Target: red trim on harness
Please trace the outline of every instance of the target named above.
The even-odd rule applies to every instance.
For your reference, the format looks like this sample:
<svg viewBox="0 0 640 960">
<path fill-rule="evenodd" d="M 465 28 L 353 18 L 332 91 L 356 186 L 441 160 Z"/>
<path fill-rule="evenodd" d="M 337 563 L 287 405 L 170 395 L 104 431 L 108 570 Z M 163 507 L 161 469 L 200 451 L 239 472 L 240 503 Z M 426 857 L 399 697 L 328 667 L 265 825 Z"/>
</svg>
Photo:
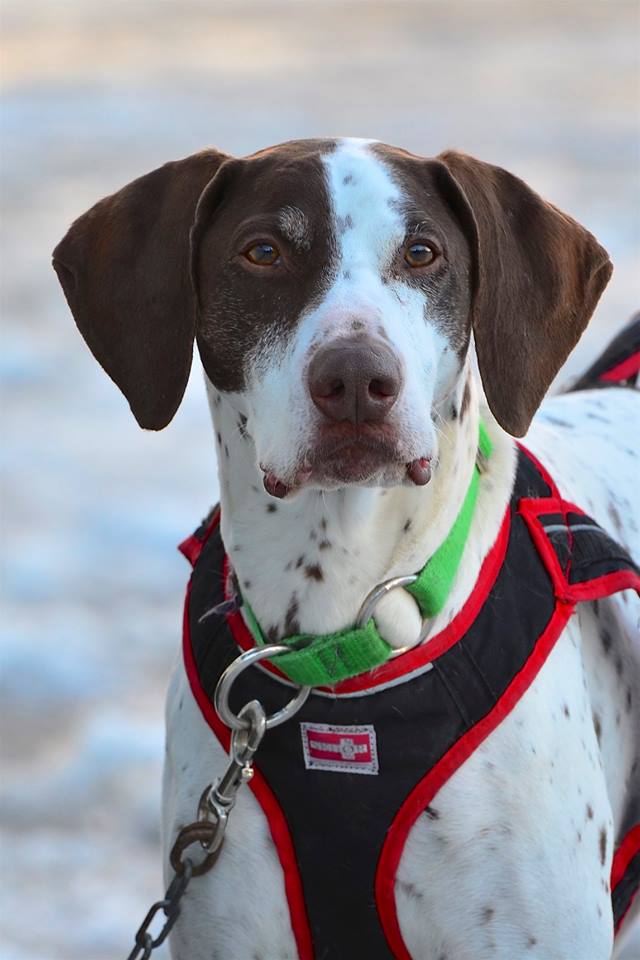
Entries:
<svg viewBox="0 0 640 960">
<path fill-rule="evenodd" d="M 554 498 L 521 499 L 518 511 L 524 518 L 537 550 L 544 562 L 552 581 L 556 598 L 564 602 L 573 603 L 599 599 L 625 589 L 636 589 L 640 594 L 640 576 L 631 570 L 622 570 L 609 573 L 582 583 L 568 583 L 568 571 L 563 571 L 559 560 L 539 519 L 539 514 L 560 513 L 566 518 L 568 513 L 584 515 L 584 511 L 570 502 Z"/>
<path fill-rule="evenodd" d="M 562 515 L 569 537 L 568 512 L 584 515 L 582 509 L 558 497 L 551 498 L 522 498 L 519 504 L 518 513 L 524 518 L 537 550 L 543 560 L 552 581 L 556 598 L 568 602 L 573 600 L 572 586 L 568 582 L 569 568 L 562 570 L 559 559 L 550 542 L 539 519 L 540 514 L 558 513 Z M 571 541 L 568 548 L 571 549 Z"/>
<path fill-rule="evenodd" d="M 196 563 L 204 546 L 220 522 L 220 509 L 218 506 L 201 540 L 194 533 L 181 542 L 177 548 L 186 558 L 193 568 Z"/>
<path fill-rule="evenodd" d="M 463 606 L 448 626 L 426 643 L 370 671 L 339 683 L 334 688 L 322 687 L 318 689 L 341 694 L 368 691 L 421 668 L 450 649 L 471 626 L 493 586 L 503 563 L 509 541 L 510 525 L 510 511 L 507 507 L 497 538 L 483 562 L 475 586 Z M 255 645 L 253 638 L 239 610 L 227 615 L 227 621 L 235 641 L 242 650 L 252 649 Z M 282 679 L 283 674 L 270 663 L 264 663 L 260 666 Z M 225 556 L 224 582 L 227 582 L 227 560 Z"/>
<path fill-rule="evenodd" d="M 254 768 L 254 775 L 249 784 L 267 819 L 272 838 L 276 848 L 283 872 L 285 889 L 290 912 L 291 923 L 300 960 L 313 960 L 313 947 L 300 875 L 298 869 L 294 847 L 284 815 L 271 789 L 259 770 Z M 230 731 L 221 721 L 200 684 L 191 646 L 189 622 L 189 605 L 191 586 L 189 581 L 185 599 L 183 625 L 183 651 L 185 668 L 192 692 L 204 718 L 225 750 L 229 751 Z M 205 541 L 217 524 L 215 519 L 205 536 Z"/>
<path fill-rule="evenodd" d="M 609 596 L 614 593 L 627 589 L 635 589 L 640 595 L 640 576 L 631 570 L 622 570 L 606 574 L 584 583 L 571 584 L 569 588 L 571 596 L 576 602 L 594 600 Z"/>
<path fill-rule="evenodd" d="M 624 381 L 640 372 L 640 351 L 637 351 L 604 373 L 600 375 L 598 379 L 605 382 L 620 381 Z"/>
<path fill-rule="evenodd" d="M 376 899 L 380 920 L 391 951 L 396 960 L 412 960 L 400 931 L 395 902 L 395 882 L 397 870 L 409 832 L 419 816 L 441 788 L 479 745 L 511 711 L 529 687 L 544 664 L 573 611 L 573 604 L 558 603 L 547 626 L 539 638 L 530 657 L 489 713 L 456 742 L 442 758 L 416 786 L 402 804 L 389 829 L 379 860 L 376 875 Z"/>
<path fill-rule="evenodd" d="M 611 887 L 612 893 L 623 878 L 629 865 L 634 857 L 640 852 L 640 823 L 628 831 L 615 853 L 613 858 L 611 870 Z M 638 892 L 637 888 L 632 895 L 626 909 L 616 923 L 615 932 L 618 932 Z"/>
</svg>

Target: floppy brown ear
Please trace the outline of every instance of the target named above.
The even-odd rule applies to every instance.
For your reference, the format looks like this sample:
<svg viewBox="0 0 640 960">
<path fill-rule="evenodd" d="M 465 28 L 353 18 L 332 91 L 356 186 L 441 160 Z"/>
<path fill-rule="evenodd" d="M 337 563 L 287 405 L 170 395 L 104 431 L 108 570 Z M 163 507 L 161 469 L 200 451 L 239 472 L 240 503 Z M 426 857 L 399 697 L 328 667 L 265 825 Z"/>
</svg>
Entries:
<svg viewBox="0 0 640 960">
<path fill-rule="evenodd" d="M 470 240 L 474 262 L 472 322 L 481 377 L 489 406 L 501 426 L 514 436 L 523 436 L 549 385 L 581 335 L 613 270 L 607 253 L 587 230 L 533 192 L 525 183 L 504 170 L 451 150 L 437 157 L 449 173 L 449 194 Z"/>
<path fill-rule="evenodd" d="M 189 233 L 200 194 L 227 157 L 215 150 L 206 150 L 179 161 L 168 163 L 97 203 L 74 223 L 53 252 L 53 264 L 78 327 L 96 359 L 125 395 L 140 426 L 159 430 L 170 422 L 182 399 L 191 366 L 195 328 L 195 304 L 190 275 Z"/>
</svg>

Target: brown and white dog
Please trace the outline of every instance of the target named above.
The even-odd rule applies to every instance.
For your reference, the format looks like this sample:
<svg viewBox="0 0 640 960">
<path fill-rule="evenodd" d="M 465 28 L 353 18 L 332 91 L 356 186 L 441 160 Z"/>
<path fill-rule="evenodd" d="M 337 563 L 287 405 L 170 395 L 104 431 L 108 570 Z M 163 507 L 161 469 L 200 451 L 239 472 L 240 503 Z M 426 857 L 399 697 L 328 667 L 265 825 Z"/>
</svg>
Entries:
<svg viewBox="0 0 640 960">
<path fill-rule="evenodd" d="M 608 256 L 591 234 L 506 171 L 453 151 L 428 160 L 376 142 L 345 139 L 290 142 L 239 160 L 210 149 L 149 173 L 102 201 L 75 222 L 54 253 L 54 263 L 77 324 L 96 358 L 124 393 L 141 427 L 160 430 L 173 418 L 187 383 L 195 338 L 204 367 L 217 439 L 223 539 L 244 594 L 270 639 L 303 631 L 325 633 L 352 625 L 364 597 L 377 582 L 420 569 L 451 529 L 474 469 L 481 402 L 468 355 L 472 331 L 488 408 L 481 408 L 494 445 L 461 566 L 446 607 L 429 630 L 435 635 L 463 606 L 496 535 L 513 487 L 516 437 L 525 434 L 551 382 L 584 329 L 612 270 Z M 614 948 L 609 879 L 614 844 L 637 765 L 640 723 L 638 601 L 627 592 L 598 605 L 581 605 L 523 700 L 439 792 L 438 818 L 420 817 L 411 831 L 397 875 L 396 900 L 402 935 L 412 956 L 424 960 L 608 960 Z M 180 960 L 280 960 L 297 957 L 279 864 L 262 812 L 249 791 L 240 794 L 216 868 L 192 883 L 173 937 L 173 955 Z M 615 388 L 550 398 L 544 402 L 525 441 L 551 471 L 563 495 L 580 505 L 638 558 L 637 462 L 628 435 L 640 412 L 639 394 Z M 226 757 L 206 727 L 180 665 L 172 679 L 168 707 L 163 829 L 168 849 L 179 825 L 192 821 L 200 791 L 221 771 Z M 416 601 L 399 589 L 381 601 L 375 613 L 380 632 L 394 646 L 426 642 Z"/>
</svg>

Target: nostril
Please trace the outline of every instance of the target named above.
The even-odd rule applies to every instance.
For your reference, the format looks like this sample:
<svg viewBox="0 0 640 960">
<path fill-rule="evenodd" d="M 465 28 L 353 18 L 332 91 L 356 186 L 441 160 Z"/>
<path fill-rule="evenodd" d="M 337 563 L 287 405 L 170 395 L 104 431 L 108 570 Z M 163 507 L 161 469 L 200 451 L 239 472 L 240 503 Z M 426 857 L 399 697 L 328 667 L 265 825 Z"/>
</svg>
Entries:
<svg viewBox="0 0 640 960">
<path fill-rule="evenodd" d="M 313 396 L 320 400 L 333 399 L 338 399 L 345 393 L 345 385 L 342 379 L 335 378 L 324 382 L 316 383 L 312 388 L 312 392 Z"/>
<path fill-rule="evenodd" d="M 373 379 L 368 386 L 368 391 L 371 397 L 375 399 L 388 399 L 397 395 L 397 386 L 393 381 L 384 379 Z"/>
</svg>

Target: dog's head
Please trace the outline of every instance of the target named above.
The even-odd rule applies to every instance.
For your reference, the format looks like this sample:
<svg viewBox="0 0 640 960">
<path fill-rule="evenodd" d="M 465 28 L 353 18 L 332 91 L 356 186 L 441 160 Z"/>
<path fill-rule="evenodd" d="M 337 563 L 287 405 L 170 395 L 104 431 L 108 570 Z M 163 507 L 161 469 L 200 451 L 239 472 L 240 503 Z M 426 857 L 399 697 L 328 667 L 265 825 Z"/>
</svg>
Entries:
<svg viewBox="0 0 640 960">
<path fill-rule="evenodd" d="M 550 383 L 584 329 L 612 270 L 608 257 L 592 235 L 507 172 L 453 151 L 428 160 L 375 142 L 318 140 L 287 143 L 238 160 L 211 149 L 162 167 L 103 200 L 75 222 L 54 252 L 54 264 L 77 324 L 96 358 L 125 394 L 140 425 L 159 430 L 173 418 L 187 383 L 195 337 L 206 373 L 215 389 L 229 395 L 246 419 L 269 490 L 277 496 L 302 485 L 425 483 L 437 448 L 436 419 L 452 407 L 449 399 L 463 366 L 472 329 L 486 398 L 496 419 L 511 435 L 522 435 Z"/>
</svg>

